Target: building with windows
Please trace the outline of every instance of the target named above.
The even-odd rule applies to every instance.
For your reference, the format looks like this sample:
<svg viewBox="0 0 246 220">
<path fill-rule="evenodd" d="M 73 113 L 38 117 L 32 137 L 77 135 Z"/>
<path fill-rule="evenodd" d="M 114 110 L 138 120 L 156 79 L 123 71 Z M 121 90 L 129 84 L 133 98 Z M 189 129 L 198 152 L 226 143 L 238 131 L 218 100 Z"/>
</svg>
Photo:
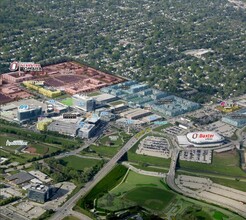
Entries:
<svg viewBox="0 0 246 220">
<path fill-rule="evenodd" d="M 48 131 L 52 131 L 57 132 L 61 134 L 70 136 L 75 137 L 78 135 L 79 127 L 79 119 L 74 119 L 74 122 L 73 119 L 68 119 L 70 120 L 56 120 L 52 122 L 48 125 L 47 124 L 47 129 Z"/>
<path fill-rule="evenodd" d="M 32 120 L 37 120 L 40 115 L 42 115 L 42 107 L 38 106 L 39 107 L 35 107 L 27 106 L 29 107 L 25 109 L 21 109 L 19 108 L 17 112 L 17 118 L 20 123 L 24 123 L 29 121 Z"/>
<path fill-rule="evenodd" d="M 246 108 L 245 108 L 243 109 L 242 109 L 236 112 L 234 112 L 223 117 L 222 116 L 222 121 L 236 127 L 240 128 L 246 125 Z"/>
<path fill-rule="evenodd" d="M 82 124 L 84 125 L 80 127 L 82 128 L 80 128 L 78 136 L 82 138 L 89 138 L 93 137 L 96 131 L 97 127 L 97 126 L 93 124 L 85 123 L 86 124 Z"/>
<path fill-rule="evenodd" d="M 95 99 L 92 98 L 84 95 L 82 95 L 77 94 L 72 97 L 73 99 L 74 107 L 78 108 L 84 110 L 82 111 L 90 112 L 95 110 Z"/>
<path fill-rule="evenodd" d="M 152 88 L 145 84 L 141 84 L 135 81 L 124 82 L 119 84 L 110 86 L 105 88 L 102 88 L 101 91 L 109 94 L 114 95 L 126 101 L 130 107 L 137 108 L 135 107 L 145 108 L 149 108 L 165 117 L 172 117 L 199 109 L 200 105 L 191 101 L 172 95 L 171 95 L 166 92 L 162 91 Z"/>
<path fill-rule="evenodd" d="M 50 199 L 52 195 L 52 189 L 48 186 L 47 186 L 40 184 L 34 184 L 36 185 L 32 185 L 28 190 L 28 199 L 36 202 L 43 203 L 44 203 Z"/>
</svg>

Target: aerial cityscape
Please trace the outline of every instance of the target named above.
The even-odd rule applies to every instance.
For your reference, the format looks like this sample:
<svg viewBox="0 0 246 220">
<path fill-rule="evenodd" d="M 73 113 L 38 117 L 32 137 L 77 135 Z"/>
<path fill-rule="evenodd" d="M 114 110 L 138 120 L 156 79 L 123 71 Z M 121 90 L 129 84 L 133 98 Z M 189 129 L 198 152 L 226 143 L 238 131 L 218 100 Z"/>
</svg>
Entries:
<svg viewBox="0 0 246 220">
<path fill-rule="evenodd" d="M 176 1 L 156 0 L 111 0 L 39 1 L 35 0 L 19 1 L 2 0 L 0 4 L 1 31 L 0 60 L 0 220 L 90 220 L 241 220 L 246 219 L 246 40 L 246 0 L 180 0 Z"/>
</svg>

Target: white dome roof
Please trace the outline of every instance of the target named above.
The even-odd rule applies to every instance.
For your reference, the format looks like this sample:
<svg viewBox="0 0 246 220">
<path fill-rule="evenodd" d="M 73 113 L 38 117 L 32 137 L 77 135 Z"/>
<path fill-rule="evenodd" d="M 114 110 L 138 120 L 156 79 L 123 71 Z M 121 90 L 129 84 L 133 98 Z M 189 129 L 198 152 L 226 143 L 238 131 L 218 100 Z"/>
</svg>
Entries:
<svg viewBox="0 0 246 220">
<path fill-rule="evenodd" d="M 215 132 L 210 131 L 206 131 L 202 132 L 198 131 L 199 132 L 192 132 L 187 134 L 187 139 L 192 143 L 200 144 L 209 143 L 214 143 L 221 142 L 225 139 L 222 136 Z"/>
</svg>

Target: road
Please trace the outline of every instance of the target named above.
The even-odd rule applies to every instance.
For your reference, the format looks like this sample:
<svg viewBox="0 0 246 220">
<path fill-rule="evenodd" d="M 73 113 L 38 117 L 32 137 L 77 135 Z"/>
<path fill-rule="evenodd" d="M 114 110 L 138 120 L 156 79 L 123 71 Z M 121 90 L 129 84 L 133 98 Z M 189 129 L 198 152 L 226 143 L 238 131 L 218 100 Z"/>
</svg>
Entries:
<svg viewBox="0 0 246 220">
<path fill-rule="evenodd" d="M 3 219 L 14 219 L 23 220 L 27 220 L 29 219 L 21 215 L 17 212 L 15 212 L 12 210 L 8 208 L 8 204 L 7 206 L 0 207 L 0 211 L 1 215 L 0 216 L 0 220 L 1 218 L 2 220 L 1 216 L 5 217 Z"/>
<path fill-rule="evenodd" d="M 166 174 L 164 173 L 151 171 L 147 171 L 145 170 L 139 169 L 133 166 L 129 163 L 127 162 L 123 162 L 122 164 L 127 167 L 131 170 L 139 174 L 145 175 L 148 176 L 152 176 L 156 177 L 165 178 L 166 176 Z"/>
<path fill-rule="evenodd" d="M 238 208 L 234 205 L 233 204 L 229 205 L 223 202 L 222 200 L 218 202 L 218 201 L 215 200 L 210 198 L 206 198 L 200 195 L 199 196 L 199 192 L 195 190 L 192 193 L 189 189 L 189 192 L 187 192 L 177 186 L 175 182 L 175 174 L 176 166 L 178 159 L 180 151 L 180 150 L 177 145 L 177 148 L 173 150 L 171 160 L 169 171 L 166 177 L 166 182 L 170 188 L 178 193 L 188 197 L 194 198 L 198 200 L 203 200 L 209 203 L 217 204 L 218 205 L 229 209 L 235 212 L 244 217 L 246 217 L 246 214 L 242 211 L 243 210 Z M 209 148 L 212 149 L 216 149 L 219 147 L 215 147 L 213 148 Z"/>
<path fill-rule="evenodd" d="M 110 172 L 121 157 L 130 149 L 131 149 L 134 144 L 146 134 L 145 132 L 144 134 L 137 138 L 133 137 L 127 142 L 111 160 L 106 164 L 104 166 L 94 177 L 91 181 L 90 181 L 77 193 L 72 197 L 61 207 L 56 210 L 56 213 L 49 219 L 56 220 L 61 220 L 65 217 L 73 213 L 72 209 L 76 204 L 79 199 L 87 194 L 104 176 Z M 89 217 L 80 213 L 79 216 L 80 214 L 81 219 L 85 220 L 90 219 Z"/>
</svg>

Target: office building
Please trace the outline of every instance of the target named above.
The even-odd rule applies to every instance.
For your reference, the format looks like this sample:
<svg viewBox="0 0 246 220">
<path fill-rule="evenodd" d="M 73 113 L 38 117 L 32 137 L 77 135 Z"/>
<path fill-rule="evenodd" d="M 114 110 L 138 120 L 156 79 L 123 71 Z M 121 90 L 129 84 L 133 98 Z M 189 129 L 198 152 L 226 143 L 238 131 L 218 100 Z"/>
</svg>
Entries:
<svg viewBox="0 0 246 220">
<path fill-rule="evenodd" d="M 82 126 L 81 127 L 79 131 L 79 134 L 78 135 L 82 138 L 89 138 L 93 137 L 97 128 L 97 126 L 93 124 L 90 124 L 86 123 Z"/>
<path fill-rule="evenodd" d="M 95 110 L 95 100 L 93 98 L 83 95 L 82 95 L 77 94 L 72 97 L 73 99 L 74 106 L 78 108 L 84 110 L 82 111 L 90 112 Z"/>
<path fill-rule="evenodd" d="M 120 116 L 128 119 L 137 119 L 145 117 L 152 114 L 150 111 L 139 108 L 135 108 L 137 109 L 133 109 L 120 113 Z"/>
<path fill-rule="evenodd" d="M 61 134 L 70 136 L 75 137 L 77 136 L 79 128 L 79 126 L 77 122 L 78 120 L 75 119 L 74 123 L 71 118 L 70 120 L 66 121 L 62 120 L 58 120 L 51 122 L 48 126 L 47 124 L 47 129 L 48 131 L 52 131 L 57 132 Z"/>
<path fill-rule="evenodd" d="M 117 96 L 127 102 L 129 106 L 134 108 L 137 107 L 146 108 L 150 108 L 154 111 L 159 113 L 165 117 L 172 117 L 199 109 L 200 105 L 197 103 L 192 102 L 182 98 L 176 97 L 178 96 L 171 95 L 166 92 L 151 88 L 145 84 L 140 84 L 135 81 L 126 82 L 100 89 L 101 91 Z"/>
<path fill-rule="evenodd" d="M 242 109 L 236 112 L 234 112 L 223 117 L 222 116 L 222 121 L 229 124 L 234 126 L 240 128 L 246 125 L 246 108 Z"/>
<path fill-rule="evenodd" d="M 47 201 L 51 198 L 52 192 L 51 188 L 48 186 L 47 186 L 40 184 L 34 184 L 36 185 L 32 185 L 28 190 L 28 199 L 29 199 L 33 201 L 41 203 L 45 203 Z"/>
<path fill-rule="evenodd" d="M 32 120 L 37 120 L 37 119 L 41 114 L 42 116 L 42 107 L 38 106 L 40 107 L 31 107 L 29 106 L 25 109 L 21 109 L 19 108 L 17 112 L 17 118 L 20 123 L 22 123 Z"/>
</svg>

